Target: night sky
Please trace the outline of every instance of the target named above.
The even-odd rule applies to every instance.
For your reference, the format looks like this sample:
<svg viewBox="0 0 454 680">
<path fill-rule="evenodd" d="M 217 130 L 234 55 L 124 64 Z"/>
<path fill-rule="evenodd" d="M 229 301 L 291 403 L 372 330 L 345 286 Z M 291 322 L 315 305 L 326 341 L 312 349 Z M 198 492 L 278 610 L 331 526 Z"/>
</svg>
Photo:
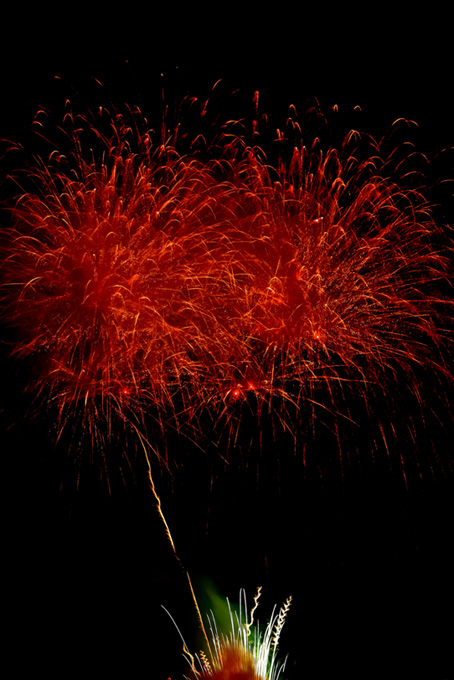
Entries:
<svg viewBox="0 0 454 680">
<path fill-rule="evenodd" d="M 293 602 L 281 643 L 281 653 L 290 655 L 284 679 L 324 680 L 332 677 L 446 680 L 454 677 L 452 646 L 454 594 L 452 544 L 454 539 L 452 421 L 445 412 L 440 423 L 419 427 L 424 464 L 405 481 L 398 464 L 383 456 L 370 461 L 367 428 L 357 434 L 360 456 L 343 470 L 330 433 L 312 445 L 323 463 L 306 467 L 285 438 L 277 444 L 268 441 L 260 453 L 252 446 L 248 460 L 234 451 L 227 466 L 217 451 L 200 452 L 195 446 L 170 439 L 171 474 L 152 462 L 155 481 L 181 563 L 191 576 L 204 611 L 208 586 L 235 602 L 240 588 L 246 588 L 251 601 L 258 584 L 264 588 L 262 616 L 293 594 Z M 393 7 L 374 6 L 356 11 L 342 4 L 333 14 L 327 7 L 307 12 L 286 5 L 249 9 L 247 2 L 218 9 L 140 8 L 130 4 L 96 10 L 93 5 L 62 6 L 52 11 L 15 9 L 4 11 L 0 82 L 0 136 L 28 144 L 30 124 L 38 107 L 61 112 L 67 97 L 88 108 L 107 103 L 138 105 L 150 119 L 160 107 L 162 87 L 168 102 L 189 95 L 207 98 L 215 81 L 223 79 L 226 93 L 239 89 L 239 100 L 249 107 L 255 90 L 260 92 L 260 109 L 278 117 L 293 103 L 301 112 L 315 97 L 326 111 L 337 105 L 344 126 L 357 125 L 380 136 L 397 117 L 411 118 L 419 124 L 418 145 L 430 156 L 454 144 L 451 77 L 453 65 L 447 12 L 413 10 L 398 17 Z M 23 417 L 30 407 L 30 396 L 24 394 L 28 368 L 12 362 L 2 348 L 2 476 L 4 561 L 8 566 L 3 595 L 14 678 L 32 672 L 52 678 L 75 673 L 104 677 L 115 671 L 128 677 L 178 680 L 185 669 L 179 635 L 160 605 L 171 612 L 191 646 L 198 644 L 197 623 L 182 568 L 173 555 L 156 514 L 140 464 L 125 488 L 115 482 L 111 496 L 95 471 L 88 469 L 79 494 L 74 492 L 74 471 L 64 456 L 65 441 L 53 452 L 54 425 L 42 409 L 30 422 Z M 452 192 L 443 188 L 441 214 L 446 221 L 454 217 Z M 431 400 L 430 376 L 424 394 Z M 405 408 L 399 403 L 399 419 L 405 418 Z M 347 429 L 343 449 L 349 449 Z"/>
</svg>

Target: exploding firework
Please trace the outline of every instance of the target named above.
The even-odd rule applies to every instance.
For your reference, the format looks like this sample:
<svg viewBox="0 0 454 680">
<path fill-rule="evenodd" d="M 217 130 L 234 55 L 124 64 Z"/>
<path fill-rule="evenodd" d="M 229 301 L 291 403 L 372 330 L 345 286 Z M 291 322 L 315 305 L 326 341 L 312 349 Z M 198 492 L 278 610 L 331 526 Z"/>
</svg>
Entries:
<svg viewBox="0 0 454 680">
<path fill-rule="evenodd" d="M 288 598 L 277 614 L 275 608 L 264 630 L 260 629 L 259 622 L 255 622 L 254 617 L 261 591 L 260 587 L 254 599 L 254 605 L 250 613 L 248 612 L 245 592 L 241 590 L 238 612 L 234 612 L 227 599 L 231 627 L 229 633 L 220 633 L 213 611 L 208 617 L 210 635 L 206 636 L 207 652 L 202 652 L 198 655 L 191 655 L 181 633 L 185 657 L 190 667 L 190 678 L 210 678 L 214 680 L 278 680 L 284 671 L 286 662 L 279 662 L 278 651 L 281 633 L 293 598 Z"/>
<path fill-rule="evenodd" d="M 219 372 L 227 371 L 225 366 L 233 342 L 214 314 L 214 300 L 222 296 L 219 271 L 230 267 L 231 254 L 221 243 L 228 237 L 218 230 L 226 218 L 230 196 L 201 163 L 180 157 L 168 147 L 150 150 L 151 140 L 146 136 L 136 140 L 140 149 L 131 150 L 126 124 L 120 119 L 112 121 L 113 137 L 99 135 L 102 151 L 101 160 L 83 157 L 79 130 L 72 130 L 72 155 L 68 159 L 55 151 L 28 176 L 38 187 L 20 197 L 13 210 L 18 227 L 12 237 L 8 259 L 9 318 L 20 330 L 21 341 L 14 351 L 20 357 L 34 358 L 33 388 L 39 393 L 43 391 L 57 408 L 60 427 L 76 412 L 94 444 L 104 446 L 111 436 L 113 413 L 141 433 L 144 403 L 162 428 L 162 413 L 169 422 L 172 413 L 192 421 L 198 402 L 205 401 Z"/>
<path fill-rule="evenodd" d="M 404 381 L 410 389 L 402 400 L 419 402 L 421 415 L 426 405 L 421 390 L 421 377 L 424 372 L 440 380 L 435 391 L 442 395 L 444 378 L 450 381 L 446 349 L 449 336 L 446 325 L 451 303 L 440 291 L 450 276 L 452 262 L 450 250 L 432 216 L 431 207 L 417 186 L 410 159 L 403 157 L 400 146 L 385 153 L 385 144 L 350 132 L 340 148 L 323 149 L 317 142 L 308 150 L 300 143 L 287 159 L 270 168 L 249 152 L 240 171 L 250 184 L 249 205 L 251 211 L 244 219 L 243 232 L 248 235 L 238 252 L 243 270 L 249 277 L 242 293 L 243 312 L 239 320 L 245 340 L 244 357 L 234 395 L 245 399 L 248 392 L 268 404 L 270 397 L 279 395 L 282 428 L 292 428 L 285 415 L 290 412 L 301 423 L 295 414 L 307 413 L 312 423 L 318 417 L 336 429 L 343 418 L 357 419 L 348 408 L 354 399 L 373 409 L 378 400 L 393 400 Z M 412 438 L 416 438 L 409 409 L 407 421 Z M 388 438 L 381 423 L 382 444 Z"/>
<path fill-rule="evenodd" d="M 191 146 L 177 128 L 171 135 L 163 128 L 158 139 L 138 112 L 108 114 L 104 109 L 94 121 L 68 113 L 66 141 L 36 161 L 13 208 L 14 228 L 9 232 L 5 280 L 6 319 L 18 332 L 14 354 L 33 363 L 31 387 L 56 409 L 58 437 L 71 422 L 87 433 L 94 449 L 103 450 L 126 429 L 160 457 L 156 440 L 172 429 L 199 440 L 203 448 L 208 439 L 219 444 L 227 434 L 227 451 L 237 440 L 246 411 L 252 413 L 261 433 L 264 418 L 270 416 L 273 429 L 312 436 L 319 419 L 337 432 L 338 418 L 354 422 L 349 400 L 353 394 L 368 412 L 375 410 L 371 397 L 392 400 L 396 387 L 404 381 L 415 402 L 423 404 L 419 378 L 424 370 L 444 380 L 449 374 L 443 354 L 446 343 L 443 320 L 448 304 L 438 287 L 449 279 L 449 249 L 399 145 L 387 152 L 383 143 L 350 132 L 338 148 L 324 149 L 319 142 L 307 147 L 294 122 L 289 133 L 276 132 L 277 162 L 268 162 L 263 148 L 249 144 L 234 121 L 221 126 L 210 142 L 198 135 Z M 258 139 L 258 122 L 253 121 L 253 138 Z M 179 141 L 190 151 L 178 152 Z"/>
</svg>

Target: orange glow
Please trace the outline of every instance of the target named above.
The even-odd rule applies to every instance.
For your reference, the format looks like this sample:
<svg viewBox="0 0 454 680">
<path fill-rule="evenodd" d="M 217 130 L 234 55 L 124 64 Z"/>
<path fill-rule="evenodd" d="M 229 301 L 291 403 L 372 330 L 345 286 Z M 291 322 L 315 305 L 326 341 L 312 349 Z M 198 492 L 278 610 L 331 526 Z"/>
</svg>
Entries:
<svg viewBox="0 0 454 680">
<path fill-rule="evenodd" d="M 251 654 L 238 646 L 231 645 L 223 648 L 218 661 L 219 666 L 210 671 L 207 675 L 211 680 L 260 680 L 255 671 L 254 660 Z"/>
</svg>

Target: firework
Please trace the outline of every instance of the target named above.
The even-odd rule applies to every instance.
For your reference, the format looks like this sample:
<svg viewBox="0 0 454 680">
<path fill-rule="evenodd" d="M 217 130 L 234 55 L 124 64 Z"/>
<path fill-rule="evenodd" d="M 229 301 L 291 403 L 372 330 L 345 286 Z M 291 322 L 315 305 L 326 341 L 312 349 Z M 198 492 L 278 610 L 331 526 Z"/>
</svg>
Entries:
<svg viewBox="0 0 454 680">
<path fill-rule="evenodd" d="M 349 134 L 340 149 L 296 146 L 288 160 L 271 169 L 250 153 L 244 161 L 243 175 L 249 181 L 251 213 L 244 218 L 243 230 L 251 238 L 238 251 L 243 269 L 248 269 L 249 278 L 244 288 L 242 323 L 247 358 L 234 394 L 242 397 L 252 390 L 258 397 L 280 395 L 283 419 L 289 404 L 295 404 L 298 411 L 319 403 L 336 412 L 354 396 L 372 405 L 371 397 L 384 396 L 392 399 L 403 379 L 420 403 L 421 371 L 450 380 L 445 351 L 449 334 L 444 328 L 451 304 L 440 291 L 440 284 L 450 278 L 450 243 L 439 248 L 440 233 L 424 195 L 404 176 L 412 162 L 399 159 L 400 168 L 396 169 L 395 150 L 384 156 L 383 143 Z"/>
<path fill-rule="evenodd" d="M 220 633 L 213 612 L 206 618 L 211 636 L 206 636 L 207 652 L 202 652 L 198 655 L 191 655 L 181 633 L 185 657 L 191 669 L 191 678 L 210 678 L 214 680 L 222 680 L 242 678 L 244 680 L 278 680 L 285 669 L 286 662 L 279 662 L 277 655 L 281 633 L 293 598 L 288 598 L 277 614 L 275 607 L 264 630 L 260 629 L 259 622 L 253 620 L 262 588 L 259 588 L 255 597 L 253 609 L 248 613 L 245 591 L 240 591 L 240 596 L 238 612 L 233 611 L 229 601 L 227 599 L 231 628 L 229 633 Z"/>
<path fill-rule="evenodd" d="M 350 133 L 338 148 L 324 149 L 320 143 L 306 146 L 296 124 L 276 134 L 277 158 L 272 165 L 261 147 L 250 145 L 234 121 L 188 145 L 188 137 L 177 130 L 155 136 L 139 112 L 107 114 L 103 109 L 95 121 L 67 114 L 65 140 L 26 172 L 26 186 L 12 209 L 14 227 L 9 235 L 5 280 L 6 320 L 17 329 L 16 355 L 33 361 L 31 387 L 56 407 L 59 437 L 68 422 L 80 422 L 95 447 L 102 448 L 125 427 L 160 456 L 150 437 L 163 437 L 172 428 L 204 443 L 204 430 L 218 445 L 227 432 L 227 450 L 237 439 L 246 408 L 253 413 L 261 431 L 265 413 L 284 431 L 313 428 L 322 411 L 352 421 L 348 400 L 353 394 L 372 410 L 371 395 L 391 395 L 402 379 L 421 405 L 420 376 L 422 369 L 443 379 L 450 374 L 444 362 L 446 300 L 438 286 L 449 279 L 449 247 L 440 230 L 399 146 L 387 151 L 384 142 Z M 254 119 L 252 136 L 257 141 L 258 123 Z"/>
<path fill-rule="evenodd" d="M 102 444 L 111 436 L 113 412 L 136 428 L 141 424 L 144 403 L 156 414 L 175 412 L 175 401 L 190 421 L 196 406 L 187 396 L 197 394 L 203 399 L 215 372 L 225 364 L 232 338 L 225 338 L 226 328 L 220 328 L 209 300 L 219 295 L 218 271 L 229 266 L 230 253 L 224 263 L 217 238 L 208 238 L 218 225 L 223 209 L 218 198 L 223 192 L 206 169 L 194 161 L 178 157 L 168 148 L 149 151 L 150 139 L 136 139 L 141 155 L 130 149 L 127 127 L 119 120 L 112 122 L 114 140 L 97 132 L 102 149 L 102 160 L 84 158 L 81 148 L 80 131 L 72 131 L 72 156 L 68 159 L 54 152 L 46 162 L 40 162 L 28 177 L 37 184 L 36 190 L 21 195 L 13 210 L 18 228 L 12 236 L 7 263 L 8 317 L 20 330 L 21 340 L 14 351 L 19 357 L 32 357 L 35 365 L 34 390 L 45 393 L 56 406 L 61 428 L 69 415 L 79 412 L 93 442 Z"/>
</svg>

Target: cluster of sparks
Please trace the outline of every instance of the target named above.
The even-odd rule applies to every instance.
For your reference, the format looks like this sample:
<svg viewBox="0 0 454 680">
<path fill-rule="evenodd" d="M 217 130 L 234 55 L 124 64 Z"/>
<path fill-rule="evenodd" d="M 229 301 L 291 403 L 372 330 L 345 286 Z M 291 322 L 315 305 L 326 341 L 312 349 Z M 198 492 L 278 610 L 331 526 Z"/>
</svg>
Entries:
<svg viewBox="0 0 454 680">
<path fill-rule="evenodd" d="M 285 669 L 286 661 L 280 662 L 278 658 L 278 651 L 281 634 L 293 598 L 289 597 L 277 613 L 275 607 L 263 632 L 254 617 L 261 591 L 260 587 L 255 597 L 253 609 L 248 613 L 245 591 L 240 591 L 239 611 L 234 613 L 227 599 L 231 628 L 228 634 L 220 633 L 213 612 L 208 618 L 210 634 L 206 639 L 208 653 L 203 652 L 194 656 L 189 651 L 182 635 L 184 655 L 190 667 L 190 676 L 191 680 L 253 680 L 278 680 Z"/>
<path fill-rule="evenodd" d="M 35 159 L 12 210 L 13 227 L 8 234 L 3 287 L 7 322 L 17 330 L 15 354 L 34 363 L 32 389 L 56 408 L 60 432 L 75 414 L 94 443 L 112 436 L 114 418 L 128 425 L 146 443 L 152 420 L 155 431 L 185 427 L 198 438 L 204 413 L 209 415 L 212 432 L 238 418 L 237 403 L 246 403 L 258 414 L 271 407 L 285 426 L 286 408 L 298 409 L 324 400 L 324 408 L 335 411 L 343 393 L 384 389 L 400 375 L 418 391 L 416 375 L 421 367 L 442 375 L 445 371 L 440 351 L 445 341 L 439 315 L 446 303 L 436 286 L 448 278 L 449 258 L 428 204 L 414 181 L 401 146 L 384 153 L 381 143 L 352 131 L 338 148 L 325 148 L 317 141 L 307 147 L 295 121 L 275 135 L 276 162 L 268 162 L 254 119 L 250 137 L 241 134 L 238 120 L 221 125 L 211 142 L 197 140 L 180 152 L 178 128 L 155 135 L 138 110 L 123 114 L 101 110 L 93 120 L 68 112 L 62 127 L 65 143 L 51 145 L 50 152 Z M 35 123 L 42 136 L 47 136 L 39 114 Z"/>
</svg>

